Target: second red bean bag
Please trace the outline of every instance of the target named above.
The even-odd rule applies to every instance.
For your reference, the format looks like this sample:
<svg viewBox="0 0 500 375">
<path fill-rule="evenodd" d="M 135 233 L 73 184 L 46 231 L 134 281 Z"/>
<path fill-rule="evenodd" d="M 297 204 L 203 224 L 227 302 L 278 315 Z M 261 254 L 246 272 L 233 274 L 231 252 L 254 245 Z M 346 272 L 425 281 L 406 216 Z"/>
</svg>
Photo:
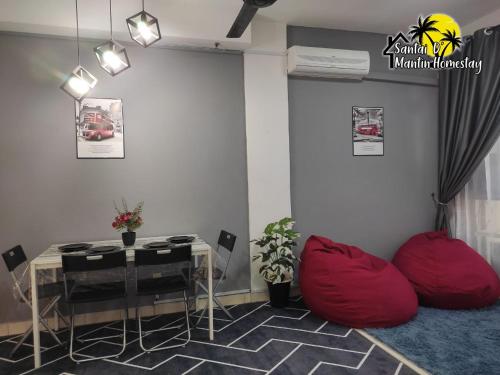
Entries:
<svg viewBox="0 0 500 375">
<path fill-rule="evenodd" d="M 305 303 L 313 313 L 326 320 L 354 328 L 377 327 L 389 327 L 399 325 L 408 321 L 416 314 L 418 306 L 416 294 L 406 278 L 390 263 L 367 253 L 356 247 L 334 242 L 327 238 L 318 236 L 310 236 L 301 255 L 300 272 L 300 287 Z"/>
<path fill-rule="evenodd" d="M 498 300 L 500 292 L 500 282 L 494 270 L 477 252 L 461 240 L 449 238 L 446 232 L 429 232 L 416 235 L 409 239 L 398 251 L 393 259 L 393 263 L 408 279 L 413 285 L 422 305 L 447 309 L 467 309 L 484 307 L 492 304 Z"/>
</svg>

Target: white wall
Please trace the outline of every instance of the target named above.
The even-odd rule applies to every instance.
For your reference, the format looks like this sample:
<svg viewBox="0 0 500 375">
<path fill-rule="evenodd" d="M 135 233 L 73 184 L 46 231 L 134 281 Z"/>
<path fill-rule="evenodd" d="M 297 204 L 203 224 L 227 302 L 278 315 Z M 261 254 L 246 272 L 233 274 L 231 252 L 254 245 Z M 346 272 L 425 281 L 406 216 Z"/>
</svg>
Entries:
<svg viewBox="0 0 500 375">
<path fill-rule="evenodd" d="M 462 27 L 462 34 L 464 35 L 473 34 L 477 30 L 486 27 L 495 26 L 500 24 L 500 7 L 496 11 L 488 13 L 488 14 Z"/>
<path fill-rule="evenodd" d="M 262 232 L 266 224 L 282 217 L 291 215 L 289 135 L 288 128 L 288 86 L 286 66 L 286 24 L 269 22 L 256 18 L 252 30 L 252 47 L 244 52 L 244 75 L 246 122 L 249 213 L 249 233 L 251 239 L 258 237 Z M 251 264 L 251 290 L 256 291 L 266 289 L 265 282 L 258 273 L 259 264 Z M 250 257 L 260 249 L 254 245 L 251 245 Z"/>
</svg>

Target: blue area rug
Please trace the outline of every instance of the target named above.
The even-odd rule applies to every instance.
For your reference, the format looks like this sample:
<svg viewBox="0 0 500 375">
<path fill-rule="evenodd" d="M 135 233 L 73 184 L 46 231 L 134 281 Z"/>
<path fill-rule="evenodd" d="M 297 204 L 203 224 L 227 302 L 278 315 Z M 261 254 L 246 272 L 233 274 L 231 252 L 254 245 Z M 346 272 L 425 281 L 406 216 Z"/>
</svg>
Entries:
<svg viewBox="0 0 500 375">
<path fill-rule="evenodd" d="M 367 329 L 367 332 L 373 335 L 423 368 L 436 375 L 487 375 L 500 374 L 500 302 L 491 307 L 479 310 L 455 311 L 420 307 L 416 318 L 407 324 L 398 327 L 386 329 Z"/>
</svg>

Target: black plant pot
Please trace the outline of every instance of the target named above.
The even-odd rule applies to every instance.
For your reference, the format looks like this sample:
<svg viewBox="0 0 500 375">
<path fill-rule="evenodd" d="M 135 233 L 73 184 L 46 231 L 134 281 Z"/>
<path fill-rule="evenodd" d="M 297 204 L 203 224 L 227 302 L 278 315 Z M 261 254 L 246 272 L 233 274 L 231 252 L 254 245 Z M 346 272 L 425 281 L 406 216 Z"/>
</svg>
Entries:
<svg viewBox="0 0 500 375">
<path fill-rule="evenodd" d="M 122 239 L 124 246 L 130 246 L 134 245 L 136 238 L 136 233 L 127 231 L 122 233 Z"/>
<path fill-rule="evenodd" d="M 274 284 L 267 282 L 268 286 L 270 299 L 270 303 L 272 307 L 282 308 L 288 306 L 289 297 L 290 291 L 290 286 L 291 282 L 287 282 Z"/>
</svg>

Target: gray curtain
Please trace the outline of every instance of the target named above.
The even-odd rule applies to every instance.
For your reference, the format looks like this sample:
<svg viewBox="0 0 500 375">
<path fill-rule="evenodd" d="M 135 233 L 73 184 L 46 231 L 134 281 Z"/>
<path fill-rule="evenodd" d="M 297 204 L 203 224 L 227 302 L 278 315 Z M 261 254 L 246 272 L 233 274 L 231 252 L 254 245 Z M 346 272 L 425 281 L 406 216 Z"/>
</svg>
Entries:
<svg viewBox="0 0 500 375">
<path fill-rule="evenodd" d="M 482 61 L 482 71 L 478 76 L 475 69 L 459 69 L 441 70 L 439 74 L 439 119 L 438 142 L 439 151 L 438 158 L 438 196 L 436 200 L 437 210 L 435 225 L 436 229 L 449 229 L 447 205 L 465 186 L 474 172 L 496 141 L 500 134 L 500 26 L 488 29 L 476 31 L 472 37 L 465 37 L 465 42 L 461 49 L 452 55 L 452 60 L 460 60 L 466 58 Z"/>
</svg>

